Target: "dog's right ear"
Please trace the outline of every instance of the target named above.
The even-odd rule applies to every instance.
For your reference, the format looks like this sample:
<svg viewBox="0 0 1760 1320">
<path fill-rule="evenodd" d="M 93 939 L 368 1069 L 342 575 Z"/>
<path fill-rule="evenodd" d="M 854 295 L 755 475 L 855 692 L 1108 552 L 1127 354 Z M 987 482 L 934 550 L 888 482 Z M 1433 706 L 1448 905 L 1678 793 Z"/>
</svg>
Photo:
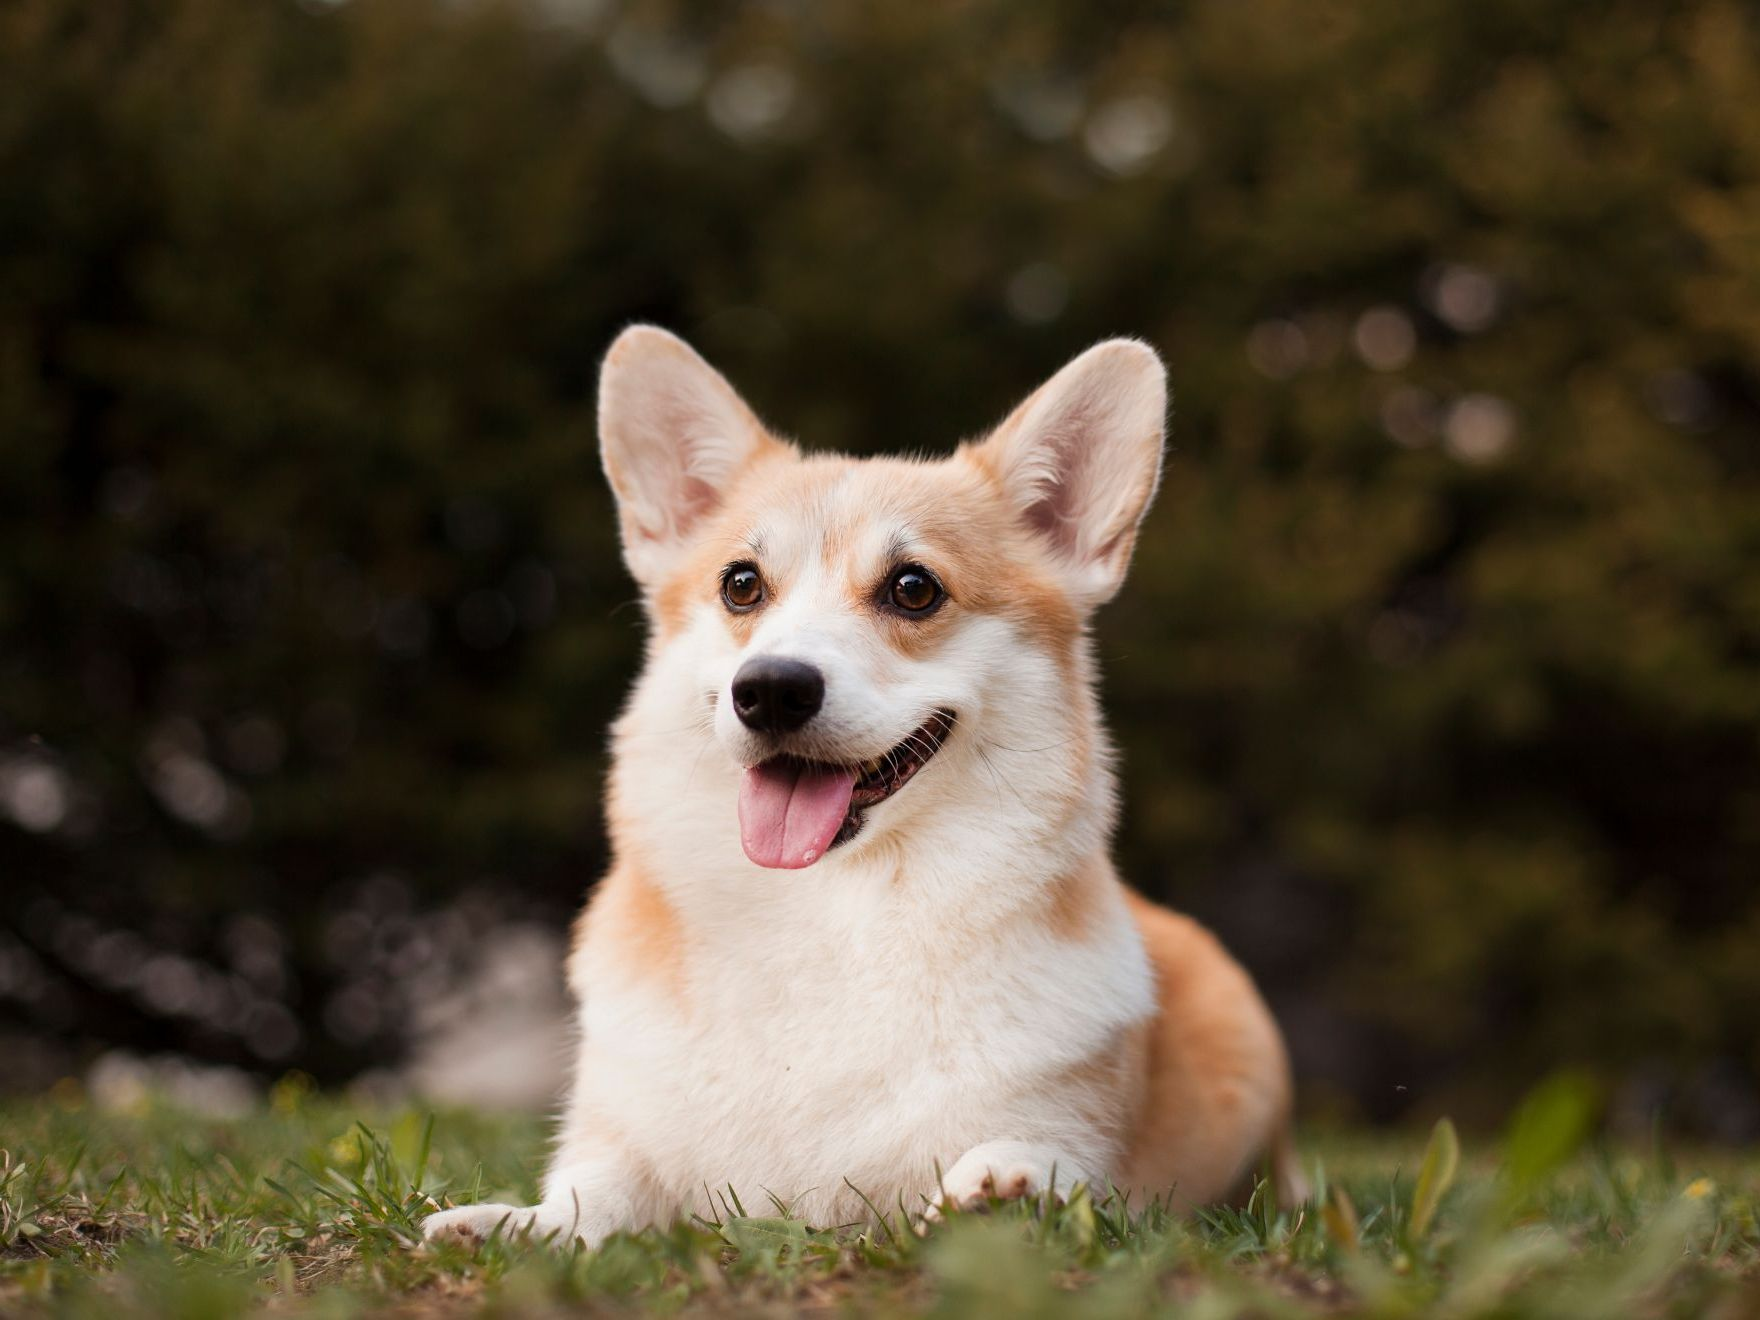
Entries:
<svg viewBox="0 0 1760 1320">
<path fill-rule="evenodd" d="M 788 446 L 771 436 L 727 381 L 680 338 L 655 326 L 637 325 L 620 334 L 606 354 L 599 380 L 598 422 L 603 465 L 618 502 L 625 558 L 635 578 L 646 590 L 663 578 L 677 554 L 704 518 L 720 506 L 728 484 L 760 454 L 786 452 Z"/>
<path fill-rule="evenodd" d="M 1070 362 L 1016 409 L 987 439 L 966 451 L 995 479 L 1027 525 L 1051 551 L 1073 598 L 1089 610 L 1113 596 L 1123 581 L 1140 524 L 1159 481 L 1167 407 L 1166 373 L 1155 350 L 1137 340 L 1114 339 L 1093 347 Z"/>
</svg>

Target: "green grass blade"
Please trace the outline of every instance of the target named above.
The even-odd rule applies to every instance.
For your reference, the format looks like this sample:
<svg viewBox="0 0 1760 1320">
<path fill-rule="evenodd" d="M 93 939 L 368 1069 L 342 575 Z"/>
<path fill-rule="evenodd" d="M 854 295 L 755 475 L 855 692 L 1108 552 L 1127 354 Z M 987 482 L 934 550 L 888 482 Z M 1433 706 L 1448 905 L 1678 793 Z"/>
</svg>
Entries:
<svg viewBox="0 0 1760 1320">
<path fill-rule="evenodd" d="M 1458 1171 L 1460 1152 L 1458 1136 L 1451 1120 L 1445 1116 L 1436 1123 L 1424 1155 L 1414 1193 L 1409 1230 L 1413 1241 L 1422 1241 L 1427 1235 L 1443 1198 L 1453 1184 Z"/>
</svg>

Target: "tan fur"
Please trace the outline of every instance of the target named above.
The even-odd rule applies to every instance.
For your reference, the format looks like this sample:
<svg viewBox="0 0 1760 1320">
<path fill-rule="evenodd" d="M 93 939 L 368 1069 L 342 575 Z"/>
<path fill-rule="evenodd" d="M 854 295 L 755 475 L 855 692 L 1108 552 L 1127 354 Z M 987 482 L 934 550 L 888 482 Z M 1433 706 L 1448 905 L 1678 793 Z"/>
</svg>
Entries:
<svg viewBox="0 0 1760 1320">
<path fill-rule="evenodd" d="M 748 535 L 767 510 L 813 509 L 824 518 L 827 560 L 848 563 L 847 587 L 851 608 L 870 609 L 880 575 L 896 565 L 853 562 L 842 541 L 853 527 L 884 513 L 909 518 L 922 540 L 910 556 L 935 572 L 956 602 L 971 610 L 1001 615 L 1021 626 L 1073 671 L 1082 634 L 1081 617 L 1057 583 L 1039 543 L 1022 528 L 992 474 L 966 450 L 952 462 L 923 462 L 901 459 L 856 460 L 833 455 L 796 456 L 793 448 L 772 440 L 737 477 L 721 510 L 706 520 L 702 537 L 659 586 L 654 599 L 657 644 L 674 635 L 698 605 L 715 597 L 721 567 L 748 556 Z M 903 654 L 915 657 L 932 648 L 938 633 L 935 616 L 910 620 L 887 614 L 882 621 L 887 638 Z M 757 612 L 726 615 L 726 627 L 742 640 L 755 623 Z M 787 578 L 766 575 L 767 589 L 777 601 L 789 590 Z"/>
<path fill-rule="evenodd" d="M 599 885 L 575 924 L 570 970 L 590 956 L 618 965 L 630 979 L 656 982 L 677 999 L 684 992 L 686 947 L 677 913 L 661 891 L 635 865 L 623 863 L 614 867 Z"/>
<path fill-rule="evenodd" d="M 1051 888 L 1044 917 L 1053 933 L 1061 940 L 1077 941 L 1086 937 L 1097 920 L 1107 899 L 1107 890 L 1118 885 L 1109 868 L 1097 861 L 1059 878 Z"/>
<path fill-rule="evenodd" d="M 1177 1203 L 1201 1205 L 1227 1196 L 1252 1170 L 1258 1159 L 1269 1154 L 1282 1205 L 1292 1205 L 1307 1196 L 1287 1129 L 1292 1093 L 1288 1061 L 1277 1025 L 1249 977 L 1204 927 L 1132 893 L 1128 899 L 1155 968 L 1160 1011 L 1150 1027 L 1137 1092 L 1139 1101 L 1118 1184 L 1151 1195 L 1173 1186 Z M 1252 1134 L 1276 1133 L 1268 1152 Z"/>
<path fill-rule="evenodd" d="M 1281 1035 L 1250 977 L 1204 927 L 1129 890 L 1103 860 L 1061 879 L 1048 893 L 1046 907 L 1039 916 L 1061 939 L 1082 940 L 1109 903 L 1123 900 L 1147 948 L 1156 978 L 1158 1011 L 1058 1078 L 1084 1117 L 1112 1133 L 1122 1153 L 1114 1183 L 1139 1205 L 1159 1196 L 1182 1208 L 1217 1202 L 1249 1186 L 1262 1161 L 1268 1157 L 1281 1205 L 1295 1205 L 1307 1196 L 1288 1122 L 1293 1098 L 1290 1073 Z"/>
<path fill-rule="evenodd" d="M 722 513 L 711 520 L 704 535 L 696 541 L 679 566 L 666 577 L 653 597 L 654 645 L 661 645 L 675 635 L 701 603 L 714 600 L 720 588 L 720 573 L 728 564 L 753 557 L 739 518 Z M 736 478 L 735 488 L 762 489 L 782 472 L 793 469 L 794 448 L 771 437 Z M 729 630 L 742 640 L 750 635 L 756 619 L 756 613 L 724 615 Z M 774 589 L 776 584 L 766 579 L 767 588 Z"/>
</svg>

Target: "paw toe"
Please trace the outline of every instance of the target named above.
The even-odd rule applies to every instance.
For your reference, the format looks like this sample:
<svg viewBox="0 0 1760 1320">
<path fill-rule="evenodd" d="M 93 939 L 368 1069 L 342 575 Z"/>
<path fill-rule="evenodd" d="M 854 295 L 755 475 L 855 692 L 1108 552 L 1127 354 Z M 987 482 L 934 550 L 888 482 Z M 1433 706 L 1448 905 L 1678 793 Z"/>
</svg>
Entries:
<svg viewBox="0 0 1760 1320">
<path fill-rule="evenodd" d="M 1038 1195 L 1044 1184 L 1037 1171 L 1024 1168 L 1009 1168 L 1001 1170 L 986 1168 L 974 1175 L 948 1179 L 931 1209 L 939 1217 L 939 1208 L 944 1205 L 968 1212 L 982 1212 L 988 1209 L 992 1201 L 1027 1199 Z"/>
<path fill-rule="evenodd" d="M 501 1224 L 508 1223 L 516 1212 L 513 1206 L 481 1205 L 455 1208 L 431 1215 L 422 1224 L 423 1237 L 426 1242 L 474 1246 L 486 1241 Z"/>
</svg>

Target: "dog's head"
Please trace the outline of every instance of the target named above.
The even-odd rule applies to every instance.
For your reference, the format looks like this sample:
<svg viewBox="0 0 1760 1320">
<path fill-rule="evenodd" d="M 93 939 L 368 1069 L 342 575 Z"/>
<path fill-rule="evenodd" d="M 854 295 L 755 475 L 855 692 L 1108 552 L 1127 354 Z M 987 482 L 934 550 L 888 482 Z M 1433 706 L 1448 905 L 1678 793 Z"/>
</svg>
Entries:
<svg viewBox="0 0 1760 1320">
<path fill-rule="evenodd" d="M 1159 474 L 1166 406 L 1164 370 L 1153 351 L 1137 341 L 1110 340 L 1075 358 L 985 438 L 937 461 L 804 455 L 766 429 L 720 374 L 672 334 L 636 326 L 613 344 L 601 374 L 599 423 L 606 471 L 617 496 L 625 555 L 651 615 L 650 661 L 632 712 L 636 736 L 688 731 L 703 747 L 669 747 L 681 794 L 719 793 L 748 858 L 762 867 L 803 868 L 833 851 L 961 812 L 1056 814 L 1056 799 L 1080 797 L 1082 782 L 1102 773 L 1084 643 L 1087 616 L 1118 589 Z"/>
</svg>

